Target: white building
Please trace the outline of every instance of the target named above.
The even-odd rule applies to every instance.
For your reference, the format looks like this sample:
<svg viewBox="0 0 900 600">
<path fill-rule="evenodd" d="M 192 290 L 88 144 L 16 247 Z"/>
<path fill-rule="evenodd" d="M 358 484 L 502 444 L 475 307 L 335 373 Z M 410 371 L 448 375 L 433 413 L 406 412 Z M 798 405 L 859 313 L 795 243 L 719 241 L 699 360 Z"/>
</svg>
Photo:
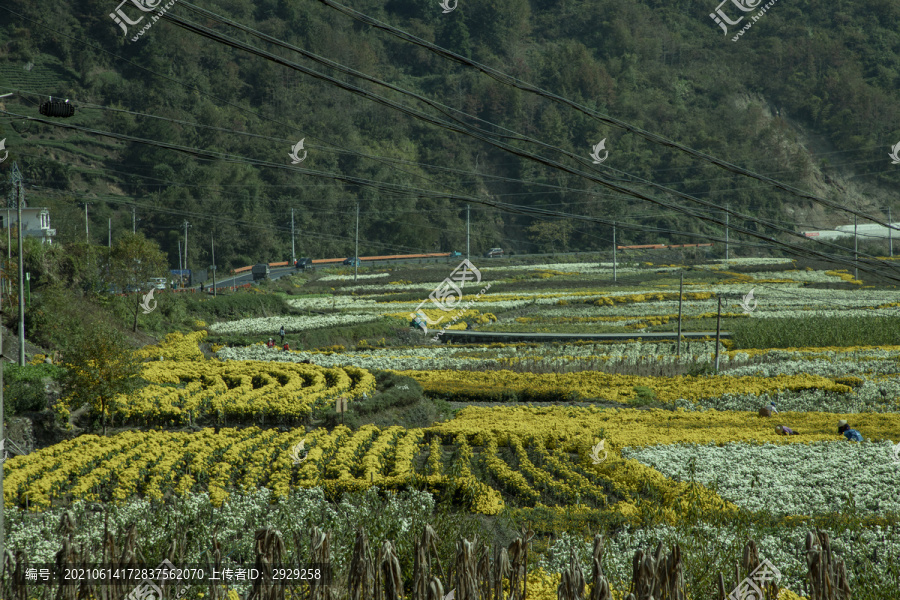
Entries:
<svg viewBox="0 0 900 600">
<path fill-rule="evenodd" d="M 56 230 L 50 228 L 49 211 L 47 208 L 40 208 L 25 207 L 21 208 L 23 223 L 22 222 L 23 235 L 27 237 L 37 237 L 41 238 L 42 243 L 52 244 L 52 239 L 56 234 Z M 0 225 L 3 228 L 10 226 L 17 227 L 17 210 L 13 208 L 9 208 L 5 210 L 0 209 Z"/>
</svg>

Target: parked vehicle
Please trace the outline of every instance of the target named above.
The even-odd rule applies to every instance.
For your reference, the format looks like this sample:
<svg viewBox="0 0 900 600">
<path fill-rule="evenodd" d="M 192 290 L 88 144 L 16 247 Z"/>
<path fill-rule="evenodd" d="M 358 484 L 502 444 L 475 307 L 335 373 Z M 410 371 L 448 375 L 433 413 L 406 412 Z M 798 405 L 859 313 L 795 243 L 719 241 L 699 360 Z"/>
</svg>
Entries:
<svg viewBox="0 0 900 600">
<path fill-rule="evenodd" d="M 359 258 L 346 258 L 343 262 L 344 265 L 354 266 L 358 266 L 362 263 L 361 262 Z"/>
<path fill-rule="evenodd" d="M 266 263 L 260 263 L 253 266 L 251 271 L 254 281 L 268 279 L 270 274 L 270 266 Z"/>
<path fill-rule="evenodd" d="M 295 266 L 297 270 L 301 270 L 312 269 L 314 266 L 311 258 L 301 258 L 296 261 Z"/>
<path fill-rule="evenodd" d="M 462 256 L 461 252 L 453 251 L 449 254 L 450 258 L 457 258 Z"/>
<path fill-rule="evenodd" d="M 165 290 L 167 286 L 166 278 L 162 277 L 154 277 L 156 278 L 151 278 L 148 284 L 151 288 L 154 288 L 158 290 Z"/>
<path fill-rule="evenodd" d="M 501 248 L 493 248 L 484 254 L 484 258 L 488 258 L 503 257 L 504 253 Z"/>
</svg>

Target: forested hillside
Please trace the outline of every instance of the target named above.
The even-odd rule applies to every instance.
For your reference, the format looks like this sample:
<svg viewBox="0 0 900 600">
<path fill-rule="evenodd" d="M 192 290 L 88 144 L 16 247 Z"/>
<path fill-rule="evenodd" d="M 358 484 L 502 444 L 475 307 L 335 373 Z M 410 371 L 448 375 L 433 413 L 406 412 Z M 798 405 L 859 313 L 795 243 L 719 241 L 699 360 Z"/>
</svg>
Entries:
<svg viewBox="0 0 900 600">
<path fill-rule="evenodd" d="M 204 37 L 161 18 L 134 43 L 109 16 L 117 8 L 114 0 L 75 0 L 60 5 L 8 0 L 0 8 L 0 93 L 16 92 L 2 101 L 5 111 L 33 116 L 46 96 L 69 98 L 78 108 L 74 118 L 58 122 L 191 148 L 195 155 L 135 142 L 3 117 L 0 132 L 11 155 L 0 167 L 4 182 L 15 159 L 26 177 L 29 206 L 50 206 L 59 241 L 84 241 L 84 202 L 88 203 L 91 240 L 106 244 L 108 219 L 112 219 L 112 236 L 135 227 L 159 242 L 174 268 L 178 263 L 178 244 L 189 221 L 190 267 L 203 268 L 210 263 L 210 238 L 215 238 L 219 268 L 290 258 L 291 208 L 294 212 L 298 256 L 351 256 L 360 200 L 360 254 L 465 250 L 465 202 L 431 197 L 417 190 L 434 190 L 623 221 L 652 228 L 719 236 L 721 228 L 610 192 L 597 184 L 412 117 L 305 74 Z M 710 17 L 716 2 L 688 0 L 462 0 L 446 14 L 437 0 L 351 0 L 353 9 L 634 126 L 879 217 L 900 180 L 887 155 L 900 136 L 900 5 L 892 1 L 777 2 L 735 42 Z M 462 122 L 483 127 L 495 135 L 525 135 L 588 159 L 591 148 L 603 139 L 610 158 L 597 168 L 659 199 L 674 200 L 641 185 L 641 178 L 793 228 L 832 226 L 847 221 L 783 193 L 498 81 L 372 28 L 314 0 L 201 0 L 200 7 L 262 33 L 467 114 Z M 517 252 L 607 249 L 611 238 L 610 227 L 569 220 L 544 220 L 472 204 L 473 253 L 497 245 Z M 435 117 L 449 118 L 421 102 L 318 64 L 301 55 L 191 10 L 189 3 L 177 1 L 168 13 Z M 622 228 L 619 243 L 703 241 L 686 236 Z M 511 145 L 576 166 L 556 150 L 506 137 Z M 289 151 L 303 138 L 307 158 L 292 172 Z M 209 151 L 271 165 L 209 159 Z M 359 184 L 361 179 L 406 188 L 386 190 Z"/>
</svg>

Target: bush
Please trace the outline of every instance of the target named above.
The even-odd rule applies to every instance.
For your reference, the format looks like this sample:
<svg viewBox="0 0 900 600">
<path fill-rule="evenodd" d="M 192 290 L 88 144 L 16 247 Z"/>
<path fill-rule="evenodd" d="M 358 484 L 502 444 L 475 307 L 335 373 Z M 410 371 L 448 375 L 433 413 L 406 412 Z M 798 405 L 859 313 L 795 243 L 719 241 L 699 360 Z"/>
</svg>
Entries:
<svg viewBox="0 0 900 600">
<path fill-rule="evenodd" d="M 20 366 L 4 364 L 3 368 L 4 388 L 4 412 L 6 417 L 29 412 L 39 412 L 45 408 L 47 396 L 44 386 L 47 378 L 55 380 L 62 376 L 64 369 L 54 365 L 45 364 Z"/>
</svg>

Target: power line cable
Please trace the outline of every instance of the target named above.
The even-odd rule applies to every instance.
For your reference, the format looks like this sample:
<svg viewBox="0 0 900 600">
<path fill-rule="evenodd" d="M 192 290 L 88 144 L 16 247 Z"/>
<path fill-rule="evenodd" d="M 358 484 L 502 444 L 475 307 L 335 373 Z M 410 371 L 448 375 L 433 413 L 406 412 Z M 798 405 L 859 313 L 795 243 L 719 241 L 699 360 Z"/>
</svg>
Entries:
<svg viewBox="0 0 900 600">
<path fill-rule="evenodd" d="M 705 216 L 681 207 L 677 207 L 634 190 L 617 185 L 547 158 L 536 155 L 491 138 L 478 129 L 464 124 L 457 118 L 458 126 L 407 106 L 396 103 L 376 94 L 305 67 L 284 58 L 226 36 L 206 27 L 167 13 L 164 18 L 187 30 L 207 38 L 296 70 L 360 96 L 443 128 L 458 132 L 483 141 L 517 155 L 591 180 L 615 191 L 673 209 L 688 215 L 724 226 L 723 222 L 713 217 Z M 343 69 L 342 72 L 367 80 L 423 102 L 444 112 L 436 103 L 416 94 L 345 67 L 332 67 Z M 780 245 L 802 255 L 814 255 L 825 259 L 825 254 L 813 250 L 807 251 L 739 226 L 732 226 L 733 230 Z M 568 155 L 582 163 L 587 162 L 580 157 L 524 136 L 516 136 L 517 139 L 548 147 Z M 721 211 L 721 208 L 671 189 L 663 188 L 668 192 L 689 200 Z M 759 219 L 724 208 L 728 213 L 752 222 L 763 224 Z M 223 19 L 213 13 L 199 9 L 204 14 L 216 20 Z M 781 232 L 800 237 L 796 232 L 777 227 Z M 238 24 L 230 23 L 239 29 L 253 31 Z M 310 54 L 300 49 L 295 49 L 306 57 Z M 283 47 L 296 48 L 276 40 Z M 819 241 L 818 243 L 830 246 L 835 245 Z M 864 270 L 870 267 L 853 265 Z M 336 63 L 327 61 L 331 66 Z M 888 268 L 894 265 L 883 265 Z"/>
<path fill-rule="evenodd" d="M 495 69 L 479 63 L 387 24 L 365 14 L 331 0 L 318 0 L 323 4 L 356 20 L 381 30 L 397 38 L 425 49 L 441 57 L 477 70 L 499 82 L 553 101 L 559 104 L 570 107 L 583 114 L 599 121 L 619 128 L 644 138 L 651 142 L 672 148 L 736 174 L 751 178 L 799 197 L 885 225 L 864 213 L 841 206 L 826 199 L 704 153 L 659 135 L 647 131 L 618 119 L 603 114 L 563 97 Z M 184 2 L 188 8 L 194 8 L 190 3 Z"/>
</svg>

